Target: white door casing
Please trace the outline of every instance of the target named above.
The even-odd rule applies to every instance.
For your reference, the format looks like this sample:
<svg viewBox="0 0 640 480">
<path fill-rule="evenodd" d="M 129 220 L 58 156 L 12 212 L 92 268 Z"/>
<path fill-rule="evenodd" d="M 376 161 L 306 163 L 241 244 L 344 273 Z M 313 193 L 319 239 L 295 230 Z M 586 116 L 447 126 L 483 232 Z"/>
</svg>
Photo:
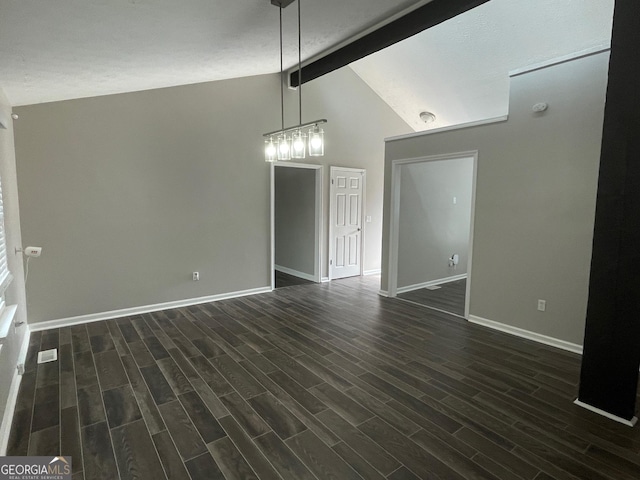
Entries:
<svg viewBox="0 0 640 480">
<path fill-rule="evenodd" d="M 329 279 L 335 279 L 362 275 L 363 215 L 363 204 L 365 171 L 361 169 L 331 167 L 330 222 L 329 255 Z"/>
<path fill-rule="evenodd" d="M 318 283 L 322 282 L 323 244 L 323 188 L 324 168 L 322 165 L 287 162 L 277 164 L 271 163 L 270 168 L 270 261 L 271 283 L 271 289 L 275 290 L 275 173 L 274 169 L 277 167 L 283 167 L 309 169 L 316 171 L 315 199 L 315 216 L 316 232 L 314 246 L 315 257 L 314 262 L 314 281 Z"/>
<path fill-rule="evenodd" d="M 397 296 L 399 232 L 400 202 L 401 169 L 402 165 L 444 160 L 464 158 L 473 158 L 472 195 L 470 226 L 468 249 L 467 275 L 464 318 L 469 319 L 470 301 L 473 245 L 475 213 L 476 189 L 478 158 L 478 150 L 413 158 L 392 160 L 390 207 L 390 222 L 388 272 L 388 292 L 381 292 L 384 296 L 393 297 Z"/>
</svg>

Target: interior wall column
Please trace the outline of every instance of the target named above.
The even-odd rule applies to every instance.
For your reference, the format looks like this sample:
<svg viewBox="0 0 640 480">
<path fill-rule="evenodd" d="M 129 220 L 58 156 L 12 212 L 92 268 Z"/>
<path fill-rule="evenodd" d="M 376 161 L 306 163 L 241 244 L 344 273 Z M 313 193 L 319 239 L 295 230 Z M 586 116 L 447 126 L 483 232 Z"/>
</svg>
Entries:
<svg viewBox="0 0 640 480">
<path fill-rule="evenodd" d="M 634 418 L 640 360 L 640 56 L 637 51 L 640 44 L 640 8 L 638 0 L 616 0 L 613 27 L 598 188 L 584 348 L 578 401 L 630 422 Z"/>
</svg>

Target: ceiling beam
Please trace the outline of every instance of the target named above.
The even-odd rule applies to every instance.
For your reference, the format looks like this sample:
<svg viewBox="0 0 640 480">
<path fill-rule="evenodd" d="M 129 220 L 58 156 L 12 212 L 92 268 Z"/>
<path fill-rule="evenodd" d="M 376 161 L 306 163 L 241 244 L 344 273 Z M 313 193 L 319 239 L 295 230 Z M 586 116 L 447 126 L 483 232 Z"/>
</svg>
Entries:
<svg viewBox="0 0 640 480">
<path fill-rule="evenodd" d="M 305 83 L 331 72 L 412 36 L 489 1 L 490 0 L 434 0 L 429 3 L 399 18 L 331 53 L 324 56 L 302 67 L 302 78 Z M 297 69 L 290 74 L 290 85 L 295 88 L 299 85 Z"/>
</svg>

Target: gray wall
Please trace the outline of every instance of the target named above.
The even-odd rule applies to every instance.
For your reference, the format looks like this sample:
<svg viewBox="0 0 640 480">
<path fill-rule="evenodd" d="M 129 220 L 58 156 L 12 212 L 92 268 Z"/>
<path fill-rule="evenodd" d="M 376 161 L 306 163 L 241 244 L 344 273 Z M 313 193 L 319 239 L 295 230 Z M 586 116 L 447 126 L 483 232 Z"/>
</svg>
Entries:
<svg viewBox="0 0 640 480">
<path fill-rule="evenodd" d="M 384 267 L 388 265 L 388 223 L 391 162 L 396 159 L 474 150 L 479 150 L 470 306 L 473 315 L 578 344 L 582 344 L 587 298 L 597 181 L 609 53 L 602 53 L 514 77 L 511 83 L 509 120 L 505 122 L 387 142 L 385 161 L 385 194 Z M 549 103 L 549 110 L 543 114 L 534 114 L 530 107 L 541 100 Z M 537 299 L 547 299 L 547 312 L 537 312 Z M 383 270 L 382 289 L 388 288 L 386 274 Z"/>
<path fill-rule="evenodd" d="M 270 286 L 269 166 L 263 159 L 262 133 L 279 127 L 279 75 L 269 75 L 202 84 L 20 107 L 20 121 L 15 134 L 23 235 L 26 243 L 43 246 L 43 256 L 32 262 L 27 293 L 30 323 L 253 289 Z M 367 207 L 375 221 L 369 225 L 365 264 L 370 270 L 380 266 L 384 137 L 411 131 L 350 69 L 342 69 L 304 86 L 305 116 L 328 118 L 325 163 L 368 168 Z M 296 92 L 287 92 L 287 100 L 293 110 Z M 328 181 L 325 181 L 325 212 L 328 212 Z M 191 281 L 191 272 L 200 271 L 201 281 Z M 287 124 L 298 122 L 288 115 Z"/>
<path fill-rule="evenodd" d="M 364 212 L 372 217 L 372 223 L 364 223 L 364 272 L 381 269 L 383 188 L 384 178 L 384 138 L 414 132 L 411 128 L 363 81 L 349 67 L 345 67 L 303 85 L 303 123 L 326 117 L 329 121 L 324 127 L 326 144 L 324 157 L 307 158 L 304 163 L 324 165 L 323 194 L 323 210 L 324 214 L 323 277 L 328 276 L 328 253 L 330 166 L 336 166 L 366 169 L 366 184 Z M 287 94 L 287 106 L 286 125 L 298 124 L 298 93 L 290 90 Z"/>
<path fill-rule="evenodd" d="M 407 287 L 467 273 L 467 265 L 470 229 L 473 174 L 473 158 L 454 159 L 401 165 L 398 268 L 398 288 Z M 454 254 L 459 254 L 459 265 L 450 268 L 448 258 Z M 455 196 L 456 204 L 452 203 Z"/>
<path fill-rule="evenodd" d="M 22 255 L 14 255 L 15 247 L 22 245 L 17 188 L 15 154 L 13 135 L 13 122 L 11 118 L 11 107 L 0 87 L 0 116 L 7 121 L 7 129 L 0 129 L 0 177 L 2 185 L 5 219 L 6 240 L 8 256 L 8 266 L 14 278 L 6 292 L 6 305 L 18 305 L 15 321 L 26 322 L 26 304 Z M 0 419 L 5 410 L 12 379 L 15 372 L 21 347 L 28 329 L 26 325 L 17 329 L 11 328 L 2 348 L 0 366 Z"/>
<path fill-rule="evenodd" d="M 27 293 L 30 323 L 270 286 L 270 169 L 263 159 L 262 132 L 272 129 L 274 113 L 280 108 L 276 96 L 263 93 L 279 91 L 277 74 L 218 82 L 21 107 L 16 142 L 23 235 L 27 243 L 43 246 L 43 256 L 31 262 Z M 200 282 L 192 281 L 192 271 L 200 271 Z"/>
<path fill-rule="evenodd" d="M 313 276 L 314 270 L 316 232 L 315 213 L 316 170 L 302 168 L 276 167 L 274 171 L 275 196 L 275 265 Z"/>
</svg>

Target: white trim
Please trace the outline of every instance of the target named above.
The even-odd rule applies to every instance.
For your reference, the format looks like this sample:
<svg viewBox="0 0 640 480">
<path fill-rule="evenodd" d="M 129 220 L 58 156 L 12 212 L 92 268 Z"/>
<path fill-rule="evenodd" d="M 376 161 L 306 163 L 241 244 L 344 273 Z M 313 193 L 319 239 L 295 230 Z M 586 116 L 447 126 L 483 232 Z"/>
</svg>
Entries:
<svg viewBox="0 0 640 480">
<path fill-rule="evenodd" d="M 393 160 L 391 170 L 390 217 L 390 225 L 388 269 L 388 297 L 396 297 L 398 293 L 397 281 L 398 273 L 399 238 L 400 198 L 401 174 L 402 165 L 445 160 L 468 158 L 473 158 L 473 168 L 471 202 L 471 212 L 467 261 L 467 279 L 465 301 L 464 318 L 469 318 L 470 311 L 472 259 L 474 237 L 474 233 L 478 163 L 478 150 L 451 153 Z"/>
<path fill-rule="evenodd" d="M 378 295 L 383 296 L 381 297 L 389 298 L 389 295 L 388 291 L 384 290 L 379 290 Z"/>
<path fill-rule="evenodd" d="M 2 421 L 0 428 L 0 456 L 5 456 L 7 449 L 11 428 L 13 418 L 17 401 L 22 376 L 18 372 L 17 365 L 25 363 L 28 351 L 30 338 L 30 331 L 29 326 L 25 324 L 24 327 L 26 330 L 24 334 L 13 376 L 9 390 Z"/>
<path fill-rule="evenodd" d="M 328 243 L 329 257 L 327 263 L 329 281 L 333 280 L 332 271 L 332 260 L 334 256 L 333 225 L 335 201 L 333 177 L 335 170 L 360 173 L 362 175 L 361 216 L 360 222 L 361 226 L 360 259 L 360 276 L 364 276 L 364 266 L 365 254 L 364 250 L 366 230 L 365 223 L 366 197 L 366 169 L 361 168 L 330 166 L 330 171 L 329 178 L 330 182 L 329 189 L 329 222 Z"/>
<path fill-rule="evenodd" d="M 471 287 L 471 274 L 473 266 L 473 249 L 475 224 L 477 185 L 478 169 L 478 153 L 476 150 L 475 152 L 473 164 L 471 199 L 472 197 L 469 230 L 469 239 L 467 255 L 467 278 L 465 296 L 465 302 L 464 317 L 469 319 L 470 311 Z"/>
<path fill-rule="evenodd" d="M 480 325 L 519 337 L 534 341 L 543 344 L 581 355 L 583 351 L 583 346 L 541 334 L 498 322 L 486 319 L 473 315 L 468 315 L 468 322 Z"/>
<path fill-rule="evenodd" d="M 309 274 L 285 267 L 277 265 L 274 265 L 274 270 L 290 275 L 314 282 L 316 282 L 316 279 L 314 275 Z"/>
<path fill-rule="evenodd" d="M 374 270 L 369 270 L 363 271 L 363 276 L 366 276 L 377 275 L 381 274 L 381 269 L 372 269 Z"/>
<path fill-rule="evenodd" d="M 276 267 L 275 262 L 275 167 L 285 167 L 315 170 L 315 225 L 316 233 L 314 237 L 314 271 L 313 278 L 308 279 L 320 284 L 322 280 L 323 250 L 323 189 L 324 165 L 298 163 L 290 162 L 282 163 L 274 162 L 271 165 L 270 175 L 271 173 L 270 182 L 271 189 L 270 198 L 270 221 L 271 259 L 272 289 L 275 289 L 275 271 Z"/>
<path fill-rule="evenodd" d="M 321 279 L 321 283 L 326 283 L 330 282 L 330 281 L 329 277 L 322 277 Z"/>
<path fill-rule="evenodd" d="M 433 129 L 395 136 L 385 138 L 384 141 L 388 142 L 407 139 L 416 137 L 420 137 L 433 134 L 463 129 L 496 123 L 504 122 L 508 120 L 508 115 L 502 115 L 504 116 L 493 117 L 459 124 L 451 125 Z"/>
<path fill-rule="evenodd" d="M 190 306 L 222 300 L 266 293 L 273 291 L 270 286 L 220 294 L 176 301 L 130 308 L 123 309 L 65 318 L 34 323 L 30 325 L 30 330 L 34 332 L 94 322 L 159 311 Z"/>
<path fill-rule="evenodd" d="M 509 77 L 514 77 L 564 63 L 605 52 L 611 49 L 610 43 L 606 43 L 566 55 L 520 68 L 513 70 L 508 73 Z"/>
<path fill-rule="evenodd" d="M 590 411 L 603 416 L 607 418 L 625 425 L 630 427 L 634 427 L 639 419 L 634 416 L 631 420 L 627 420 L 623 418 L 609 413 L 596 407 L 594 407 L 581 401 L 577 398 L 573 403 Z"/>
<path fill-rule="evenodd" d="M 275 271 L 274 267 L 275 263 L 275 195 L 275 164 L 271 162 L 270 169 L 270 244 L 270 263 L 271 291 L 275 290 L 276 286 L 275 279 Z"/>
<path fill-rule="evenodd" d="M 0 342 L 4 340 L 8 336 L 10 328 L 13 324 L 15 316 L 18 306 L 14 304 L 5 307 L 2 311 L 0 318 Z"/>
<path fill-rule="evenodd" d="M 397 287 L 396 293 L 399 294 L 408 292 L 428 287 L 452 282 L 468 278 L 466 273 L 458 275 L 430 281 L 398 288 Z"/>
</svg>

